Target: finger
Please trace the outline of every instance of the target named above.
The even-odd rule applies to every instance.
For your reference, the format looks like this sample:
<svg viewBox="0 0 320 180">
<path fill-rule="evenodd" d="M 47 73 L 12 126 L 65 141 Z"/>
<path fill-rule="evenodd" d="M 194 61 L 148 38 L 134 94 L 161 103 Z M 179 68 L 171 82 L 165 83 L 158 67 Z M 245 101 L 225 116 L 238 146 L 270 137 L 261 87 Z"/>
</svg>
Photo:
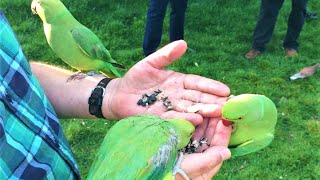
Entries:
<svg viewBox="0 0 320 180">
<path fill-rule="evenodd" d="M 192 139 L 192 141 L 196 140 L 196 141 L 200 142 L 199 141 L 203 136 L 207 127 L 208 123 L 208 119 L 206 118 L 204 118 L 202 123 L 197 126 L 193 136 Z"/>
<path fill-rule="evenodd" d="M 180 168 L 184 170 L 188 176 L 192 179 L 199 176 L 211 171 L 218 166 L 220 168 L 222 162 L 227 159 L 230 158 L 231 154 L 230 150 L 225 147 L 221 146 L 216 146 L 208 149 L 203 153 L 197 153 L 185 155 Z"/>
<path fill-rule="evenodd" d="M 182 92 L 184 93 L 179 93 L 181 94 L 180 98 L 183 99 L 191 101 L 198 103 L 202 103 L 211 104 L 213 103 L 218 104 L 224 104 L 228 98 L 229 97 L 222 97 L 211 94 L 205 93 L 195 90 L 186 90 Z"/>
<path fill-rule="evenodd" d="M 224 126 L 221 120 L 217 123 L 214 136 L 212 140 L 211 141 L 210 145 L 213 146 L 222 146 L 227 147 L 229 143 L 229 140 L 231 135 L 232 127 L 228 127 Z"/>
<path fill-rule="evenodd" d="M 179 59 L 185 52 L 187 48 L 187 46 L 186 42 L 182 40 L 177 40 L 179 41 L 175 41 L 165 46 L 159 50 L 145 58 L 145 62 L 146 61 L 153 67 L 157 69 L 162 69 L 170 64 L 175 61 Z"/>
<path fill-rule="evenodd" d="M 199 114 L 203 116 L 204 117 L 221 117 L 222 111 L 222 106 L 218 104 L 197 104 L 192 106 L 191 106 L 187 108 L 187 112 L 192 112 L 197 109 L 200 109 L 196 112 Z"/>
<path fill-rule="evenodd" d="M 173 100 L 171 101 L 172 105 L 175 110 L 180 112 L 195 113 L 202 115 L 204 117 L 221 117 L 222 105 L 220 104 L 207 104 L 195 103 L 188 100 L 185 100 L 182 99 L 178 100 Z"/>
<path fill-rule="evenodd" d="M 215 168 L 214 168 L 208 172 L 205 173 L 200 175 L 201 176 L 199 176 L 195 178 L 191 178 L 194 180 L 200 180 L 209 179 L 207 180 L 213 179 L 212 177 L 217 174 L 221 167 L 223 163 L 218 164 Z"/>
<path fill-rule="evenodd" d="M 203 122 L 203 117 L 201 115 L 194 113 L 185 113 L 179 112 L 172 110 L 170 111 L 168 111 L 161 114 L 161 117 L 165 119 L 177 118 L 187 120 L 193 124 L 195 126 L 197 126 Z"/>
<path fill-rule="evenodd" d="M 229 96 L 230 92 L 230 91 L 229 87 L 222 83 L 218 81 L 196 75 L 189 74 L 188 76 L 187 74 L 184 80 L 184 88 L 187 89 L 199 91 L 212 94 L 214 95 L 223 96 Z"/>
<path fill-rule="evenodd" d="M 208 138 L 208 142 L 210 145 L 210 141 L 211 142 L 213 138 L 216 133 L 217 124 L 219 123 L 220 119 L 221 118 L 209 118 L 208 123 L 207 129 L 206 130 L 204 134 L 204 136 Z"/>
<path fill-rule="evenodd" d="M 204 134 L 204 137 L 206 137 L 208 142 L 208 143 L 206 146 L 204 143 L 204 148 L 208 148 L 209 147 L 211 142 L 212 142 L 212 138 L 213 139 L 216 132 L 217 125 L 220 120 L 220 118 L 209 118 L 208 120 L 208 124 L 206 130 Z"/>
<path fill-rule="evenodd" d="M 218 173 L 223 163 L 221 163 L 219 164 L 210 171 L 208 172 L 207 173 L 209 177 L 212 177 Z"/>
<path fill-rule="evenodd" d="M 205 145 L 207 144 L 202 144 L 201 142 L 202 138 L 208 138 L 205 135 L 206 130 L 208 126 L 209 120 L 209 118 L 204 118 L 204 119 L 203 123 L 198 126 L 195 133 L 193 137 L 193 140 L 197 140 L 195 141 L 199 142 L 199 147 L 197 147 L 195 152 L 199 153 L 205 151 L 209 146 Z"/>
<path fill-rule="evenodd" d="M 206 122 L 208 122 L 205 130 L 202 137 L 206 139 L 207 140 L 207 144 L 203 143 L 200 143 L 200 145 L 196 152 L 203 152 L 210 147 L 210 144 L 212 140 L 214 137 L 217 125 L 220 120 L 220 118 L 206 118 L 204 119 L 208 121 Z"/>
</svg>

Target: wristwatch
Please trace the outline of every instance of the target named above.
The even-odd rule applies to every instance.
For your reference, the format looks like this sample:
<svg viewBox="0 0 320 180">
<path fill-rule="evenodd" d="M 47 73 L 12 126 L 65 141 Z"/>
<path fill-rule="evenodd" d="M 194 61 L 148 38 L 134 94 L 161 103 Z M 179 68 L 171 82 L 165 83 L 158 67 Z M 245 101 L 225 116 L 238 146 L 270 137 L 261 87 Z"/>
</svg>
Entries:
<svg viewBox="0 0 320 180">
<path fill-rule="evenodd" d="M 101 80 L 93 90 L 91 94 L 91 95 L 88 100 L 89 108 L 89 112 L 90 114 L 95 116 L 99 118 L 105 118 L 102 113 L 102 108 L 101 110 L 104 94 L 105 96 L 105 89 L 108 84 L 112 79 L 113 78 L 105 78 Z"/>
</svg>

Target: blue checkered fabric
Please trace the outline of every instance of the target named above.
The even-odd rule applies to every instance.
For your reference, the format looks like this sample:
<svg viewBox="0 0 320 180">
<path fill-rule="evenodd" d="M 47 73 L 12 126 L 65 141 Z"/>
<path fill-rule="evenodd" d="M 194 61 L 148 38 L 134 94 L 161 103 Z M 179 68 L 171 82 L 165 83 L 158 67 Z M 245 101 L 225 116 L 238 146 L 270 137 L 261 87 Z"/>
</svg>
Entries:
<svg viewBox="0 0 320 180">
<path fill-rule="evenodd" d="M 5 17 L 0 10 L 0 179 L 60 179 L 64 180 L 71 179 L 80 179 L 80 177 L 77 165 L 53 108 L 44 93 L 38 82 L 30 70 L 29 64 L 15 35 Z"/>
</svg>

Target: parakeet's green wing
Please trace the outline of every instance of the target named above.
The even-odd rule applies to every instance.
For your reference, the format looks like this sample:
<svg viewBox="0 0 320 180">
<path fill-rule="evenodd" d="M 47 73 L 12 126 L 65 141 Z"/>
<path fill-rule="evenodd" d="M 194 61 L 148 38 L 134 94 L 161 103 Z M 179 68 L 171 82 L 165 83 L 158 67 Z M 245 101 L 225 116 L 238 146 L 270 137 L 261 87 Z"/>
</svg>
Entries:
<svg viewBox="0 0 320 180">
<path fill-rule="evenodd" d="M 116 125 L 111 128 L 105 138 L 89 174 L 88 179 L 154 179 L 158 179 L 171 172 L 177 151 L 177 149 L 171 146 L 178 140 L 172 137 L 172 133 L 162 119 L 158 119 L 154 120 L 155 116 L 144 116 L 142 117 L 123 120 L 119 121 Z M 128 166 L 127 162 L 132 163 Z M 150 118 L 154 118 L 151 121 Z M 164 154 L 169 154 L 165 156 Z"/>
<path fill-rule="evenodd" d="M 114 60 L 112 58 L 109 52 L 104 46 L 98 37 L 89 29 L 84 26 L 78 26 L 74 28 L 73 28 L 70 33 L 75 41 L 79 46 L 82 51 L 87 55 L 94 59 L 100 59 L 112 64 L 113 65 L 118 68 L 125 69 L 126 69 L 123 65 L 118 63 Z"/>
<path fill-rule="evenodd" d="M 166 149 L 169 153 L 165 156 L 163 156 L 163 150 L 158 149 L 158 153 L 153 157 L 150 159 L 148 165 L 138 173 L 137 179 L 159 179 L 159 177 L 163 177 L 168 173 L 172 173 L 171 171 L 173 167 L 175 160 L 176 160 L 177 150 L 176 148 Z M 168 140 L 171 135 L 166 133 L 163 135 L 158 136 L 160 137 L 154 137 L 148 142 L 153 143 L 154 139 L 158 139 L 163 137 L 167 137 Z M 166 142 L 165 146 L 171 143 Z M 155 129 L 151 131 L 158 131 L 158 129 Z M 175 178 L 172 175 L 172 180 Z M 171 174 L 168 176 L 166 177 L 171 177 Z M 159 149 L 164 149 L 163 147 Z"/>
</svg>

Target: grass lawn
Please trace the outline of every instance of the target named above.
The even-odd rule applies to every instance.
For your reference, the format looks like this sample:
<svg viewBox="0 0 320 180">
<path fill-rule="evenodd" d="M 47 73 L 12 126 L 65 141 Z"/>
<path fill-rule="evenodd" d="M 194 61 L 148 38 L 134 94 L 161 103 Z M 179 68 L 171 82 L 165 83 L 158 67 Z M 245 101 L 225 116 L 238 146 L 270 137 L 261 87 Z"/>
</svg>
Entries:
<svg viewBox="0 0 320 180">
<path fill-rule="evenodd" d="M 251 40 L 257 17 L 259 11 L 260 1 L 254 0 L 243 1 L 207 0 L 189 1 L 185 29 L 185 39 L 190 47 L 196 51 L 186 53 L 181 60 L 167 67 L 178 72 L 197 74 L 223 82 L 231 88 L 232 94 L 253 93 L 264 94 L 273 100 L 279 110 L 278 121 L 274 142 L 268 147 L 251 155 L 234 158 L 226 161 L 220 171 L 214 179 L 320 179 L 320 69 L 311 77 L 301 80 L 291 81 L 289 77 L 303 67 L 319 63 L 320 51 L 320 18 L 306 22 L 300 37 L 299 57 L 291 59 L 285 58 L 282 47 L 282 41 L 286 32 L 287 21 L 291 6 L 291 1 L 286 0 L 280 13 L 272 39 L 267 47 L 267 51 L 254 61 L 248 61 L 242 56 L 251 46 Z M 117 61 L 130 67 L 143 58 L 142 44 L 148 1 L 144 0 L 129 1 L 125 0 L 98 0 L 94 1 L 80 0 L 76 1 L 64 0 L 65 4 L 76 18 L 83 24 L 95 32 Z M 17 35 L 28 58 L 68 68 L 54 53 L 47 44 L 42 27 L 42 23 L 39 17 L 31 13 L 30 7 L 31 1 L 19 0 L 0 0 L 0 9 L 4 12 Z M 96 120 L 62 119 L 61 122 L 79 165 L 82 176 L 86 177 L 91 164 L 106 132 L 113 125 L 114 121 Z M 168 44 L 168 16 L 164 23 L 164 32 L 161 46 Z M 310 0 L 308 9 L 319 13 L 320 1 Z"/>
</svg>

